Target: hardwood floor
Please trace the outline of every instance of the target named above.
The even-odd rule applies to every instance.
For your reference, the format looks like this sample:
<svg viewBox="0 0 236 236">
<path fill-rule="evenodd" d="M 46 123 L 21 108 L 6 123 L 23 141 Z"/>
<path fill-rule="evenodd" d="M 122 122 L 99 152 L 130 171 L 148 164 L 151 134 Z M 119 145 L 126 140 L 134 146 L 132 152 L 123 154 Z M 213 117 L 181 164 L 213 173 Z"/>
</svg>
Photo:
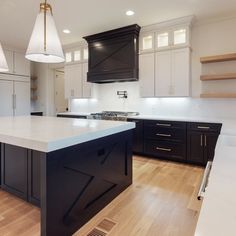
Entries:
<svg viewBox="0 0 236 236">
<path fill-rule="evenodd" d="M 197 193 L 204 170 L 202 168 L 192 166 L 146 158 L 136 156 L 134 159 L 133 170 L 134 171 L 133 184 L 100 212 L 73 236 L 85 236 L 105 218 L 114 221 L 116 224 L 112 229 L 108 235 L 117 236 L 193 236 L 199 212 L 201 206 L 201 202 L 197 200 Z M 40 213 L 39 209 L 7 193 L 0 190 L 0 236 L 40 236 Z"/>
</svg>

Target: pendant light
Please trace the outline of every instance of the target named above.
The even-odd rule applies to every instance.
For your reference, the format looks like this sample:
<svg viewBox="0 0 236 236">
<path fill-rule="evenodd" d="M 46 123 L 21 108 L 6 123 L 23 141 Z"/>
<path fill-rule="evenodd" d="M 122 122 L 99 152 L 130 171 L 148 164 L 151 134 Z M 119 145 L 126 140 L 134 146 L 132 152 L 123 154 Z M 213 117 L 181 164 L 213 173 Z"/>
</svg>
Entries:
<svg viewBox="0 0 236 236">
<path fill-rule="evenodd" d="M 9 71 L 9 69 L 7 63 L 6 58 L 4 54 L 3 48 L 2 47 L 0 42 L 0 72 L 5 72 Z"/>
<path fill-rule="evenodd" d="M 60 40 L 57 31 L 53 17 L 52 13 L 52 9 L 51 5 L 47 3 L 47 0 L 45 2 L 40 4 L 40 11 L 37 17 L 28 47 L 26 54 L 26 58 L 32 61 L 46 63 L 59 63 L 65 61 L 63 52 Z"/>
</svg>

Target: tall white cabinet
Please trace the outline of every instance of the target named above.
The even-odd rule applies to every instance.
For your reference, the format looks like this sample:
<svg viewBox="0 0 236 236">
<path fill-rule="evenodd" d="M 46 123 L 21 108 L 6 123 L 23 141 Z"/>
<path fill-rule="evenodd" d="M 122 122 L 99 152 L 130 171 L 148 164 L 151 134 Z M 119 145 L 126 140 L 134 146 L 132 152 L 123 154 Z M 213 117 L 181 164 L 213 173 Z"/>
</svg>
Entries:
<svg viewBox="0 0 236 236">
<path fill-rule="evenodd" d="M 0 116 L 13 116 L 14 114 L 14 107 L 13 100 L 14 92 L 13 81 L 0 80 Z"/>
<path fill-rule="evenodd" d="M 140 37 L 139 73 L 140 83 L 140 97 L 186 97 L 190 96 L 190 82 L 191 74 L 190 76 L 191 56 L 190 31 L 191 27 L 192 17 L 181 18 L 181 19 L 155 25 L 149 26 L 143 28 Z"/>
<path fill-rule="evenodd" d="M 30 115 L 30 83 L 29 78 L 23 78 L 15 76 L 0 75 L 0 108 L 1 106 L 0 112 L 0 116 L 17 116 Z"/>
<path fill-rule="evenodd" d="M 22 82 L 14 81 L 14 115 L 17 116 L 30 115 L 30 82 Z"/>
</svg>

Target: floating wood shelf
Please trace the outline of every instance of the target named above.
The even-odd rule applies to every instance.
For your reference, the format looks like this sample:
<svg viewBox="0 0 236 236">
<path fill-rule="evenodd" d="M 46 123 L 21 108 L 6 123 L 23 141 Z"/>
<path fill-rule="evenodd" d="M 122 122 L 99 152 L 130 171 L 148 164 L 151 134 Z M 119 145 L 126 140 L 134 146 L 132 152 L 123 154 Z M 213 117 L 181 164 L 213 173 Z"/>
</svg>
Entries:
<svg viewBox="0 0 236 236">
<path fill-rule="evenodd" d="M 36 91 L 37 90 L 37 86 L 33 86 L 35 87 L 31 87 L 31 90 Z"/>
<path fill-rule="evenodd" d="M 236 93 L 204 93 L 206 94 L 201 94 L 200 97 L 203 98 L 236 98 Z"/>
<path fill-rule="evenodd" d="M 202 75 L 200 79 L 203 81 L 219 80 L 225 80 L 236 79 L 236 73 L 227 73 L 227 74 L 211 75 Z"/>
<path fill-rule="evenodd" d="M 236 60 L 236 53 L 230 53 L 232 54 L 217 55 L 213 56 L 203 57 L 200 58 L 200 62 L 203 64 L 210 63 L 218 62 L 231 61 Z"/>
</svg>

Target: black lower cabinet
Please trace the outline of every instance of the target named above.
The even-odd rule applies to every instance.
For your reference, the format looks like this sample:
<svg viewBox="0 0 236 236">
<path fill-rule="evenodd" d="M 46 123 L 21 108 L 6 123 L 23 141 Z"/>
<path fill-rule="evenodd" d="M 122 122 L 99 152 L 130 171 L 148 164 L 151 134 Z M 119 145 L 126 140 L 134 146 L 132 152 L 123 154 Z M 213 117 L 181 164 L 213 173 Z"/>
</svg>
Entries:
<svg viewBox="0 0 236 236">
<path fill-rule="evenodd" d="M 188 125 L 187 146 L 187 161 L 190 163 L 202 165 L 206 165 L 209 160 L 213 160 L 217 141 L 220 132 L 221 126 L 221 124 L 197 123 L 191 123 Z"/>
<path fill-rule="evenodd" d="M 159 158 L 176 161 L 186 161 L 186 122 L 165 121 L 147 120 L 144 123 L 144 154 L 145 154 Z"/>
<path fill-rule="evenodd" d="M 1 181 L 2 179 L 1 187 L 6 191 L 16 196 L 21 198 L 26 201 L 28 201 L 37 206 L 41 205 L 40 204 L 40 157 L 42 153 L 35 151 L 28 150 L 24 148 L 19 147 L 6 144 L 1 144 Z"/>
<path fill-rule="evenodd" d="M 136 126 L 136 127 L 133 132 L 133 153 L 138 154 L 143 154 L 144 150 L 143 135 L 143 122 L 144 124 L 143 120 L 133 119 L 128 119 L 129 122 L 135 122 Z"/>
<path fill-rule="evenodd" d="M 145 149 L 147 154 L 168 159 L 177 160 L 185 160 L 186 158 L 186 147 L 184 144 L 180 143 L 170 142 L 166 141 L 154 140 L 146 140 L 145 145 L 146 148 Z"/>
<path fill-rule="evenodd" d="M 27 182 L 27 168 L 28 154 L 26 149 L 6 144 L 1 144 L 1 175 L 2 183 L 1 188 L 25 200 L 27 200 L 27 193 L 28 189 Z"/>
</svg>

